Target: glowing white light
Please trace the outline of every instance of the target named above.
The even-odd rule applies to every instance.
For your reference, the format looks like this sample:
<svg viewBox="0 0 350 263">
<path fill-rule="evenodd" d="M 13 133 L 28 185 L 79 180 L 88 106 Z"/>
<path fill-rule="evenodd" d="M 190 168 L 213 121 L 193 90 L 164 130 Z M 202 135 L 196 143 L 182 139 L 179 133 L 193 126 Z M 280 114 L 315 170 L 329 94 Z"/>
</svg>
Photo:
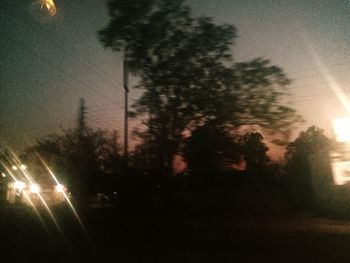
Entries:
<svg viewBox="0 0 350 263">
<path fill-rule="evenodd" d="M 335 185 L 343 185 L 350 181 L 350 161 L 332 161 L 331 165 L 333 174 L 333 177 Z"/>
<path fill-rule="evenodd" d="M 333 128 L 336 138 L 337 141 L 340 142 L 350 142 L 350 117 L 344 117 L 342 118 L 338 118 L 333 120 Z"/>
<path fill-rule="evenodd" d="M 64 185 L 60 184 L 57 184 L 55 188 L 57 192 L 64 192 L 64 187 L 65 189 Z"/>
<path fill-rule="evenodd" d="M 6 176 L 6 174 L 4 173 L 2 173 L 2 177 L 5 178 Z"/>
<path fill-rule="evenodd" d="M 30 187 L 30 192 L 33 193 L 37 193 L 41 190 L 40 189 L 39 185 L 35 184 L 32 184 Z"/>
<path fill-rule="evenodd" d="M 62 189 L 64 191 L 61 191 L 63 196 L 71 209 L 73 212 L 77 220 L 85 233 L 86 233 L 86 229 L 77 212 L 70 200 L 68 196 L 65 192 L 64 189 L 65 191 L 64 187 L 58 186 L 61 185 L 56 177 L 52 171 L 45 162 L 39 154 L 37 155 L 45 167 L 48 171 L 51 176 L 56 183 L 56 190 L 58 190 Z M 67 194 L 71 195 L 70 193 Z"/>
<path fill-rule="evenodd" d="M 27 168 L 27 166 L 23 164 L 20 166 L 21 171 L 22 170 L 26 170 Z"/>
<path fill-rule="evenodd" d="M 17 166 L 13 165 L 12 168 L 12 169 L 16 171 L 18 169 Z"/>
<path fill-rule="evenodd" d="M 26 186 L 24 182 L 20 181 L 16 181 L 15 183 L 14 181 L 14 188 L 19 190 L 23 190 L 25 187 Z"/>
</svg>

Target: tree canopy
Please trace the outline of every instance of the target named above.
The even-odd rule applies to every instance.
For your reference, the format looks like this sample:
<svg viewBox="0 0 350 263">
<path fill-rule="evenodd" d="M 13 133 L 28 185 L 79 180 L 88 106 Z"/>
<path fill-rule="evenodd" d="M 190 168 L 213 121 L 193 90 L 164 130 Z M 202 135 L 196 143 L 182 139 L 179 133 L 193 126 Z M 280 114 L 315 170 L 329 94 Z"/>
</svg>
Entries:
<svg viewBox="0 0 350 263">
<path fill-rule="evenodd" d="M 134 0 L 130 1 L 112 0 L 107 3 L 111 22 L 99 33 L 100 40 L 106 47 L 122 52 L 131 69 L 140 79 L 140 83 L 137 87 L 143 90 L 142 96 L 133 104 L 134 114 L 143 119 L 148 129 L 143 138 L 149 142 L 155 142 L 163 153 L 164 161 L 169 167 L 173 157 L 179 149 L 183 134 L 207 123 L 229 127 L 234 130 L 243 125 L 257 125 L 274 134 L 288 135 L 291 128 L 300 118 L 293 109 L 283 105 L 284 88 L 290 81 L 279 67 L 271 64 L 268 60 L 260 58 L 245 62 L 235 62 L 231 51 L 236 37 L 236 29 L 231 25 L 217 25 L 208 17 L 193 17 L 188 6 L 181 0 Z"/>
<path fill-rule="evenodd" d="M 297 138 L 287 146 L 287 150 L 285 154 L 287 179 L 290 190 L 295 194 L 295 202 L 300 202 L 296 205 L 310 205 L 314 198 L 315 182 L 317 182 L 317 188 L 321 188 L 325 184 L 330 184 L 332 180 L 331 171 L 324 171 L 329 169 L 329 155 L 332 145 L 332 141 L 326 136 L 324 134 L 323 130 L 314 126 L 310 126 L 306 131 L 301 132 Z M 317 167 L 317 170 L 321 170 L 326 173 L 320 175 L 318 171 L 314 171 Z"/>
<path fill-rule="evenodd" d="M 255 132 L 250 132 L 240 137 L 239 142 L 241 149 L 241 153 L 246 164 L 246 167 L 248 170 L 253 169 L 260 169 L 268 164 L 271 161 L 267 155 L 267 151 L 270 150 L 264 142 L 264 138 L 261 133 Z"/>
</svg>

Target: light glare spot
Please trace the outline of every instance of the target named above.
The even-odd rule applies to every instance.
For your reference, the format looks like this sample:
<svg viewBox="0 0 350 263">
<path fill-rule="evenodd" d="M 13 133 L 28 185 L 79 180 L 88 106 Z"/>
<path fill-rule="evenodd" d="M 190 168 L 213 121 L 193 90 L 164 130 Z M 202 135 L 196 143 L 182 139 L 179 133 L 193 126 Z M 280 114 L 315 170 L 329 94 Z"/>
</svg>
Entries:
<svg viewBox="0 0 350 263">
<path fill-rule="evenodd" d="M 55 4 L 53 0 L 33 0 L 33 1 L 31 5 L 31 10 L 32 14 L 37 18 L 39 22 L 48 22 L 54 18 L 52 17 L 56 17 L 57 13 L 57 9 Z"/>
<path fill-rule="evenodd" d="M 33 193 L 37 193 L 41 190 L 40 189 L 39 185 L 35 184 L 32 184 L 30 187 L 30 192 Z"/>
<path fill-rule="evenodd" d="M 47 10 L 49 16 L 55 16 L 57 11 L 56 8 L 55 4 L 53 0 L 42 0 L 41 2 L 42 10 L 44 6 Z"/>
<path fill-rule="evenodd" d="M 56 187 L 55 186 L 57 192 L 64 192 L 64 186 L 61 184 L 57 184 Z"/>
<path fill-rule="evenodd" d="M 14 182 L 14 188 L 19 190 L 23 190 L 25 187 L 25 183 L 21 181 L 18 181 Z"/>
<path fill-rule="evenodd" d="M 350 142 L 350 117 L 345 117 L 341 118 L 338 118 L 333 120 L 333 127 L 334 133 L 338 142 Z"/>
</svg>

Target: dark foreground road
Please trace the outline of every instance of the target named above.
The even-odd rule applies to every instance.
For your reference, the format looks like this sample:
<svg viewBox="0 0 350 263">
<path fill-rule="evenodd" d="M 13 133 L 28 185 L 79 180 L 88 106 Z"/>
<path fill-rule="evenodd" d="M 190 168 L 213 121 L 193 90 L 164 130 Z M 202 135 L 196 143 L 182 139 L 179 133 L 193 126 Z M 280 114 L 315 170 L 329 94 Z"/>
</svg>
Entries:
<svg viewBox="0 0 350 263">
<path fill-rule="evenodd" d="M 80 227 L 70 212 L 63 208 L 53 210 L 54 214 L 62 232 L 59 231 L 48 215 L 41 211 L 44 222 L 40 222 L 35 214 L 28 208 L 1 208 L 0 221 L 0 262 L 174 262 L 178 263 L 191 262 L 323 262 L 350 262 L 350 222 L 305 218 L 289 218 L 222 216 L 171 216 L 149 216 L 139 215 L 127 216 L 112 209 L 96 209 L 85 212 L 83 216 L 86 227 L 86 234 Z"/>
</svg>

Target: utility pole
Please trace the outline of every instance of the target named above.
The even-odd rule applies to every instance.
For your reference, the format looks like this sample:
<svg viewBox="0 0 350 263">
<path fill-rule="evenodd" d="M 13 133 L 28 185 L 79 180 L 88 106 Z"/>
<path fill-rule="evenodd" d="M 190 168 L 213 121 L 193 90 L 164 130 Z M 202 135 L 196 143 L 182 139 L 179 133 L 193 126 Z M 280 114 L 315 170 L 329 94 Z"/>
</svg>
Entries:
<svg viewBox="0 0 350 263">
<path fill-rule="evenodd" d="M 78 119 L 78 130 L 80 138 L 82 135 L 83 137 L 83 133 L 85 133 L 86 129 L 86 122 L 85 118 L 86 110 L 85 101 L 82 97 L 80 100 L 79 114 Z"/>
<path fill-rule="evenodd" d="M 128 84 L 128 65 L 126 60 L 124 58 L 123 63 L 123 76 L 125 96 L 125 104 L 124 123 L 124 161 L 125 169 L 127 169 L 128 165 L 128 91 L 129 93 Z"/>
</svg>

